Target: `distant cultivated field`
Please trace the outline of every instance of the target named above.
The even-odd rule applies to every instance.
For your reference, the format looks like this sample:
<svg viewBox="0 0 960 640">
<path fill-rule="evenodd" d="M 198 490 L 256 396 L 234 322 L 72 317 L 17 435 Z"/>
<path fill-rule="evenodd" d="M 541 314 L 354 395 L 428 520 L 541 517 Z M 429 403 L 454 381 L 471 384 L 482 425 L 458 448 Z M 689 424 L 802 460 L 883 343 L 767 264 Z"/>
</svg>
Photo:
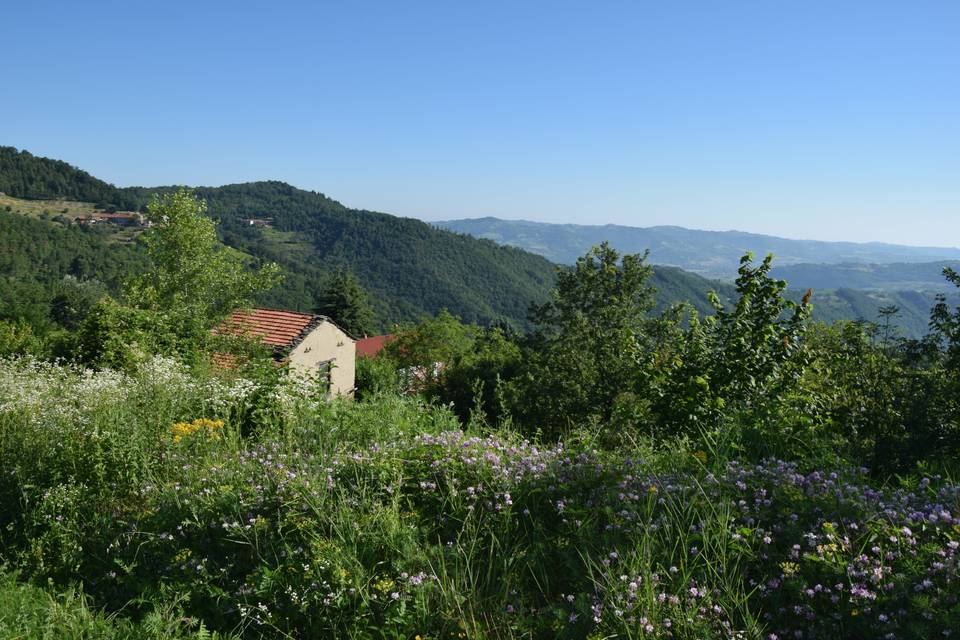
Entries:
<svg viewBox="0 0 960 640">
<path fill-rule="evenodd" d="M 54 219 L 58 216 L 63 215 L 71 218 L 82 215 L 88 215 L 93 213 L 97 210 L 92 203 L 88 203 L 63 200 L 27 200 L 16 198 L 2 194 L 0 198 L 0 209 L 6 210 L 35 218 L 45 218 Z"/>
<path fill-rule="evenodd" d="M 0 197 L 0 210 L 5 210 L 32 218 L 48 220 L 52 223 L 65 223 L 64 217 L 68 221 L 72 221 L 75 217 L 89 215 L 99 211 L 93 203 L 64 200 L 29 200 L 12 197 L 2 193 Z M 109 243 L 132 243 L 143 229 L 124 228 L 107 223 L 97 226 L 102 229 L 108 229 L 112 232 L 104 239 Z"/>
</svg>

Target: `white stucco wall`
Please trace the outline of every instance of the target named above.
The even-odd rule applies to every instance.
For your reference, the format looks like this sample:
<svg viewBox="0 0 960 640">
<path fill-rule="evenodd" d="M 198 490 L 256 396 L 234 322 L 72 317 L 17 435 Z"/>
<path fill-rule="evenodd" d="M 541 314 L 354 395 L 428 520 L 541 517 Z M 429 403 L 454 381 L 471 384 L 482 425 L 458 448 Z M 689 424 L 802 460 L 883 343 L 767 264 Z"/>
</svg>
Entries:
<svg viewBox="0 0 960 640">
<path fill-rule="evenodd" d="M 311 332 L 288 356 L 291 367 L 297 373 L 311 374 L 316 372 L 319 363 L 332 360 L 331 380 L 330 389 L 331 395 L 346 395 L 352 397 L 355 384 L 355 372 L 356 348 L 354 340 L 331 322 L 325 321 Z"/>
</svg>

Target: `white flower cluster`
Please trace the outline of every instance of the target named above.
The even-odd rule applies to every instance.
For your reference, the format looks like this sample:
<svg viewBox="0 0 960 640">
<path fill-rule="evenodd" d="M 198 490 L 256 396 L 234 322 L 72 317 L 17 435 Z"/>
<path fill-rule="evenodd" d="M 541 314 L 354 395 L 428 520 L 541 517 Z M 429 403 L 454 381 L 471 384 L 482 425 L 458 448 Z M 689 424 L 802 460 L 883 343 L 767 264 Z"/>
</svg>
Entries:
<svg viewBox="0 0 960 640">
<path fill-rule="evenodd" d="M 124 405 L 166 402 L 173 406 L 189 407 L 202 415 L 223 415 L 247 400 L 258 388 L 254 382 L 241 378 L 231 380 L 196 378 L 186 365 L 172 358 L 156 356 L 144 362 L 132 375 L 107 369 L 96 371 L 69 364 L 45 362 L 31 357 L 0 359 L 0 415 L 17 413 L 19 422 L 50 428 L 57 424 L 74 428 L 89 424 L 93 413 Z"/>
<path fill-rule="evenodd" d="M 0 359 L 0 414 L 17 412 L 25 416 L 34 424 L 56 421 L 84 423 L 91 412 L 97 408 L 110 404 L 125 402 L 133 385 L 131 379 L 124 374 L 112 370 L 94 371 L 66 364 L 43 362 L 30 357 Z"/>
</svg>

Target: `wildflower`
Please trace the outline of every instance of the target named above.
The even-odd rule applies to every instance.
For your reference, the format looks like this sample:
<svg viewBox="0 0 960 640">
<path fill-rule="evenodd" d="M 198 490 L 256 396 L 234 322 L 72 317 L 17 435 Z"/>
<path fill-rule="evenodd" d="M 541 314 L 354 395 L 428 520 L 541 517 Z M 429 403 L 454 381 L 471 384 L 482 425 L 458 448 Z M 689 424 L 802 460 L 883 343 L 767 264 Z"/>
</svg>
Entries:
<svg viewBox="0 0 960 640">
<path fill-rule="evenodd" d="M 198 432 L 204 432 L 208 438 L 214 440 L 219 438 L 219 431 L 223 429 L 224 423 L 222 420 L 212 420 L 203 418 L 199 418 L 189 422 L 179 422 L 170 427 L 174 443 L 178 443 Z"/>
</svg>

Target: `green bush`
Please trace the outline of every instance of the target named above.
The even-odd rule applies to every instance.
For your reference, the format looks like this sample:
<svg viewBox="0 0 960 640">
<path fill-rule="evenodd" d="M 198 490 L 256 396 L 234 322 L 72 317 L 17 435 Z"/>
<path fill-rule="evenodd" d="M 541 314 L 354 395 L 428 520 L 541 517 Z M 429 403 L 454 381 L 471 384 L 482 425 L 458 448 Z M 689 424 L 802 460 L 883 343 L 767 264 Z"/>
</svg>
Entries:
<svg viewBox="0 0 960 640">
<path fill-rule="evenodd" d="M 392 358 L 384 355 L 379 355 L 375 357 L 361 357 L 356 359 L 356 399 L 361 400 L 366 400 L 388 394 L 396 394 L 401 392 L 400 376 L 398 370 L 398 366 Z"/>
</svg>

